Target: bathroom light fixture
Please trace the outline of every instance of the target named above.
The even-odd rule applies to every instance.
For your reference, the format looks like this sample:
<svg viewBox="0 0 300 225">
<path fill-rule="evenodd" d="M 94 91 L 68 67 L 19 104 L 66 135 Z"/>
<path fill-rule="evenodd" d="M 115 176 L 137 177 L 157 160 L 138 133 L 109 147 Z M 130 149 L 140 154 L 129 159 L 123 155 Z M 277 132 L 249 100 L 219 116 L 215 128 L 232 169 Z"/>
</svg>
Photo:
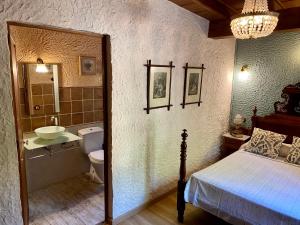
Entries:
<svg viewBox="0 0 300 225">
<path fill-rule="evenodd" d="M 37 62 L 36 71 L 38 73 L 47 73 L 49 72 L 47 66 L 46 66 L 41 58 L 37 58 Z"/>
<path fill-rule="evenodd" d="M 244 81 L 248 79 L 249 75 L 249 69 L 248 65 L 243 65 L 239 74 L 239 79 L 242 81 Z"/>
<path fill-rule="evenodd" d="M 238 39 L 247 39 L 263 37 L 270 35 L 274 30 L 277 25 L 278 21 L 278 17 L 279 13 L 275 12 L 270 12 L 268 8 L 268 4 L 267 0 L 245 0 L 243 9 L 241 14 L 234 16 L 230 24 L 233 35 Z"/>
</svg>

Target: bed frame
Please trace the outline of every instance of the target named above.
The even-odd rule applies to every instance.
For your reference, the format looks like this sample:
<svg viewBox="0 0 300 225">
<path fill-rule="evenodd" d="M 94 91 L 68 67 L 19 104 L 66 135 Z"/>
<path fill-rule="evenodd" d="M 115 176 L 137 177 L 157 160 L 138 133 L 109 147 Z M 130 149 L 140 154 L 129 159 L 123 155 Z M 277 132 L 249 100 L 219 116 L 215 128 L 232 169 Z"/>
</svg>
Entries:
<svg viewBox="0 0 300 225">
<path fill-rule="evenodd" d="M 292 116 L 292 115 L 276 113 L 265 116 L 257 116 L 257 108 L 255 107 L 253 111 L 252 122 L 251 134 L 252 134 L 254 127 L 272 131 L 278 133 L 284 134 L 288 136 L 285 141 L 285 143 L 292 143 L 292 137 L 296 136 L 300 137 L 300 116 Z M 183 224 L 185 207 L 184 192 L 187 180 L 186 173 L 186 159 L 187 153 L 186 155 L 187 145 L 186 140 L 188 136 L 186 128 L 181 135 L 182 139 L 181 147 L 180 160 L 180 170 L 177 191 L 177 201 L 178 221 Z"/>
<path fill-rule="evenodd" d="M 284 142 L 287 143 L 292 143 L 292 136 L 296 136 L 300 137 L 300 117 L 287 114 L 284 114 L 276 113 L 261 117 L 262 116 L 257 116 L 257 108 L 255 107 L 253 111 L 253 115 L 251 119 L 252 121 L 252 126 L 251 135 L 254 128 L 255 127 L 263 129 L 272 131 L 277 133 L 284 134 L 288 136 Z"/>
</svg>

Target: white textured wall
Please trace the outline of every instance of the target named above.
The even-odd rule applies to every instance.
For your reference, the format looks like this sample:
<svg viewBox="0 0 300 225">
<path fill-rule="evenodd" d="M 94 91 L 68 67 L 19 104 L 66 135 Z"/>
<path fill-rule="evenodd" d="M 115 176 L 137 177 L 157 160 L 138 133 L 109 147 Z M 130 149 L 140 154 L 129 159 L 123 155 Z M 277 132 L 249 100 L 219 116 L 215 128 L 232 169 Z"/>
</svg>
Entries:
<svg viewBox="0 0 300 225">
<path fill-rule="evenodd" d="M 288 33 L 275 33 L 269 37 L 256 39 L 257 40 L 241 40 L 237 41 L 236 57 L 235 74 L 233 82 L 233 92 L 231 117 L 234 117 L 238 113 L 240 113 L 247 117 L 247 125 L 251 126 L 252 109 L 257 106 L 259 115 L 266 115 L 274 112 L 274 102 L 281 100 L 282 89 L 289 84 L 294 84 L 300 81 L 300 32 L 292 32 Z M 240 81 L 238 75 L 243 64 L 248 64 L 250 75 L 248 81 Z"/>
<path fill-rule="evenodd" d="M 47 24 L 62 27 L 110 34 L 112 39 L 113 95 L 113 173 L 114 197 L 114 218 L 122 214 L 169 189 L 178 175 L 180 135 L 182 129 L 187 128 L 190 135 L 188 139 L 188 170 L 190 171 L 203 166 L 214 159 L 218 152 L 219 138 L 221 134 L 227 127 L 230 108 L 235 41 L 231 39 L 223 40 L 212 40 L 207 38 L 208 21 L 186 11 L 165 0 L 107 0 L 103 1 L 85 0 L 54 0 L 32 1 L 19 0 L 11 1 L 4 1 L 0 2 L 0 53 L 0 66 L 1 70 L 0 79 L 0 100 L 1 104 L 0 137 L 1 144 L 0 158 L 1 162 L 0 205 L 1 211 L 0 224 L 20 224 L 21 219 L 19 197 L 17 162 L 17 156 L 14 141 L 14 128 L 11 101 L 9 59 L 7 40 L 6 20 L 13 20 Z M 164 109 L 154 110 L 148 116 L 143 109 L 146 105 L 146 70 L 143 65 L 147 59 L 152 59 L 153 63 L 167 63 L 172 59 L 176 66 L 173 77 L 172 88 L 172 102 L 174 106 L 169 112 Z M 204 75 L 203 88 L 203 103 L 200 108 L 196 106 L 189 106 L 184 110 L 180 109 L 183 87 L 183 66 L 186 61 L 194 65 L 205 64 L 207 68 Z"/>
</svg>

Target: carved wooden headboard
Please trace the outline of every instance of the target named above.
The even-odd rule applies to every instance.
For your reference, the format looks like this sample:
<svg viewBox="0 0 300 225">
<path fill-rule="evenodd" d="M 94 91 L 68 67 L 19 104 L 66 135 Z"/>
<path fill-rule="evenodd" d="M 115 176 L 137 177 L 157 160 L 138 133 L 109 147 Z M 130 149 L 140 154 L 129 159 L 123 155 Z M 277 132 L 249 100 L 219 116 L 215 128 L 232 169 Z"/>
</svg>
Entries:
<svg viewBox="0 0 300 225">
<path fill-rule="evenodd" d="M 252 132 L 254 128 L 255 127 L 260 128 L 265 130 L 269 130 L 278 133 L 288 135 L 287 140 L 286 138 L 285 143 L 292 143 L 292 136 L 296 136 L 300 137 L 300 117 L 298 116 L 294 116 L 286 114 L 278 114 L 276 113 L 265 116 L 257 116 L 257 111 L 256 106 L 253 111 L 252 122 Z"/>
<path fill-rule="evenodd" d="M 257 116 L 257 111 L 256 106 L 253 112 L 252 121 L 252 125 L 251 134 L 253 131 L 254 127 L 260 128 L 265 130 L 269 130 L 274 132 L 283 134 L 288 135 L 287 139 L 284 141 L 287 143 L 292 143 L 292 137 L 296 136 L 300 137 L 300 81 L 294 85 L 289 85 L 285 87 L 282 91 L 281 98 L 282 96 L 283 101 L 278 101 L 274 103 L 275 113 L 265 116 Z"/>
<path fill-rule="evenodd" d="M 282 102 L 278 101 L 274 103 L 275 113 L 286 114 L 298 116 L 300 116 L 300 82 L 299 82 L 294 85 L 289 85 L 285 87 L 282 91 L 281 97 L 283 100 Z"/>
</svg>

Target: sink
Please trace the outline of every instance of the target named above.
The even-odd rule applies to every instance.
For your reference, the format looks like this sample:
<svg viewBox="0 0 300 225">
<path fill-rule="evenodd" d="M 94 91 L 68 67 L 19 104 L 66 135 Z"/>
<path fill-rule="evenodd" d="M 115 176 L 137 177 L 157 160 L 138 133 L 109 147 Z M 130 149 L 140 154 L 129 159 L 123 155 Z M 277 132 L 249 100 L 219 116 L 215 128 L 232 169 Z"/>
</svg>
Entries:
<svg viewBox="0 0 300 225">
<path fill-rule="evenodd" d="M 61 126 L 48 126 L 44 127 L 41 127 L 34 130 L 37 136 L 43 139 L 55 139 L 59 137 L 60 136 L 62 136 L 65 130 L 65 128 Z"/>
</svg>

